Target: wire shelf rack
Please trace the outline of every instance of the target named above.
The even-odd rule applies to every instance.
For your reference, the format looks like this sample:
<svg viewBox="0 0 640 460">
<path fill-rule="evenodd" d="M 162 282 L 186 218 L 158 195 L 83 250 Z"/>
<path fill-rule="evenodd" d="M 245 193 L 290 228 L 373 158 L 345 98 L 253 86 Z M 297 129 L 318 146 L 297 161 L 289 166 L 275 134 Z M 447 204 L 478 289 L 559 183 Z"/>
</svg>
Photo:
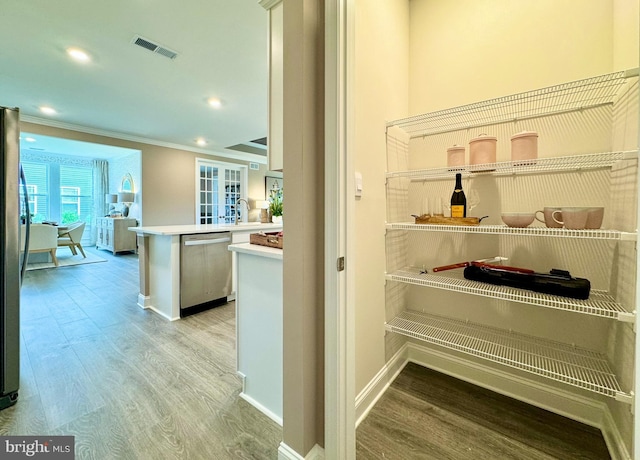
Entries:
<svg viewBox="0 0 640 460">
<path fill-rule="evenodd" d="M 387 127 L 396 126 L 400 127 L 412 137 L 418 137 L 512 121 L 529 119 L 549 115 L 564 113 L 612 104 L 620 90 L 629 78 L 638 76 L 638 68 L 584 79 L 503 97 L 419 115 L 394 121 L 387 123 Z"/>
<path fill-rule="evenodd" d="M 605 357 L 600 353 L 566 344 L 459 320 L 410 311 L 404 311 L 384 325 L 387 330 L 423 341 L 511 367 L 630 403 L 632 402 L 632 395 L 623 392 Z"/>
<path fill-rule="evenodd" d="M 399 222 L 395 223 L 386 223 L 386 229 L 393 230 L 418 231 L 460 233 L 473 233 L 546 237 L 580 239 L 610 240 L 623 241 L 637 241 L 637 232 L 623 232 L 615 230 L 606 230 L 602 229 L 588 230 L 574 230 L 562 228 L 532 227 L 521 228 L 509 227 L 505 225 L 481 225 L 475 226 L 423 224 L 417 224 L 410 222 Z"/>
<path fill-rule="evenodd" d="M 425 273 L 417 268 L 410 267 L 394 272 L 385 274 L 386 280 L 458 292 L 503 300 L 518 302 L 536 306 L 573 312 L 612 319 L 625 322 L 635 322 L 635 312 L 629 312 L 610 295 L 606 291 L 592 290 L 589 299 L 583 300 L 547 294 L 505 286 L 494 285 L 460 278 Z"/>
<path fill-rule="evenodd" d="M 408 178 L 414 181 L 420 181 L 437 180 L 451 177 L 455 173 L 460 173 L 464 177 L 471 177 L 475 175 L 491 175 L 495 176 L 535 174 L 553 172 L 574 171 L 611 168 L 617 161 L 624 160 L 638 159 L 638 150 L 607 152 L 546 158 L 539 158 L 535 160 L 519 161 L 509 161 L 486 164 L 468 165 L 463 167 L 449 168 L 445 167 L 441 168 L 387 172 L 386 178 Z"/>
</svg>

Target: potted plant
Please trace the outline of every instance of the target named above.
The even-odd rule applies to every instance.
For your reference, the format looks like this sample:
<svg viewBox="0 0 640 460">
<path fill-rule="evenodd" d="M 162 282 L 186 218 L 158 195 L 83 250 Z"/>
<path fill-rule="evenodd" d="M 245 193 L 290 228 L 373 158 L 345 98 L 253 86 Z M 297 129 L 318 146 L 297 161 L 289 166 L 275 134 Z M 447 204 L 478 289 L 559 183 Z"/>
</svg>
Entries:
<svg viewBox="0 0 640 460">
<path fill-rule="evenodd" d="M 283 207 L 283 188 L 279 188 L 277 189 L 273 189 L 270 191 L 269 202 L 269 210 L 272 217 L 272 222 L 277 223 L 282 223 Z"/>
</svg>

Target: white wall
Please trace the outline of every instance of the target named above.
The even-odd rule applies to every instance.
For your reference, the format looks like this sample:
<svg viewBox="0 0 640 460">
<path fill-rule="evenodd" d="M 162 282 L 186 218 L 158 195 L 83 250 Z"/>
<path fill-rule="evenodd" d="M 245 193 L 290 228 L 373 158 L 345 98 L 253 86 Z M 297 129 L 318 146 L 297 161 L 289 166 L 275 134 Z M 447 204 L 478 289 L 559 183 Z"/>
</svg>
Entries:
<svg viewBox="0 0 640 460">
<path fill-rule="evenodd" d="M 613 0 L 538 0 L 530 2 L 507 0 L 411 0 L 410 111 L 412 115 L 502 96 L 620 70 L 613 67 Z"/>
<path fill-rule="evenodd" d="M 369 0 L 357 0 L 355 23 L 355 61 L 354 78 L 355 150 L 353 168 L 363 174 L 363 196 L 355 202 L 355 241 L 348 243 L 355 246 L 353 268 L 355 272 L 356 330 L 356 395 L 372 379 L 385 363 L 384 324 L 385 291 L 384 286 L 385 255 L 384 248 L 386 201 L 384 184 L 386 171 L 385 122 L 407 116 L 408 103 L 409 35 L 409 3 L 405 0 L 388 0 L 373 2 Z"/>
<path fill-rule="evenodd" d="M 640 53 L 640 36 L 639 29 L 640 7 L 640 2 L 636 0 L 613 0 L 613 29 L 613 51 L 614 55 L 613 62 L 613 66 L 614 70 L 630 69 L 638 66 L 638 61 Z"/>
</svg>

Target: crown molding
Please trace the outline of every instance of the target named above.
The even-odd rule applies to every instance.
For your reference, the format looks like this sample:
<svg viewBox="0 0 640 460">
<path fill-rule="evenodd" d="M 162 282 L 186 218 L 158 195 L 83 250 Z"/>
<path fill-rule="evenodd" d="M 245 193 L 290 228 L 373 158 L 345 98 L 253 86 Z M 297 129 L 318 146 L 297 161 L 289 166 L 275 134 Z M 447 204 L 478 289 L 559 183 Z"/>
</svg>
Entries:
<svg viewBox="0 0 640 460">
<path fill-rule="evenodd" d="M 30 123 L 89 134 L 112 138 L 116 139 L 186 151 L 236 160 L 254 162 L 262 164 L 267 164 L 267 157 L 260 155 L 227 150 L 208 150 L 187 145 L 176 144 L 138 136 L 78 125 L 21 114 L 20 120 Z"/>
</svg>

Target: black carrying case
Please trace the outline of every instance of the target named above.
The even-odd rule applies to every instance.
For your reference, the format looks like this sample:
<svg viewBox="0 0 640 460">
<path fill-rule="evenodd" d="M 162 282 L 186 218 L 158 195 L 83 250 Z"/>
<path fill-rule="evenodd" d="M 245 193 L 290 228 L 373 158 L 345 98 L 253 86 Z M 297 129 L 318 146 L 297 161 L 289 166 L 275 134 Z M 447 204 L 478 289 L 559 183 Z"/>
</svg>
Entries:
<svg viewBox="0 0 640 460">
<path fill-rule="evenodd" d="M 470 280 L 479 281 L 497 285 L 501 285 L 530 290 L 537 292 L 579 299 L 588 299 L 590 291 L 590 281 L 583 278 L 573 278 L 568 271 L 555 269 L 551 270 L 549 274 L 537 273 L 525 273 L 480 266 L 471 265 L 464 268 L 464 277 Z"/>
</svg>

